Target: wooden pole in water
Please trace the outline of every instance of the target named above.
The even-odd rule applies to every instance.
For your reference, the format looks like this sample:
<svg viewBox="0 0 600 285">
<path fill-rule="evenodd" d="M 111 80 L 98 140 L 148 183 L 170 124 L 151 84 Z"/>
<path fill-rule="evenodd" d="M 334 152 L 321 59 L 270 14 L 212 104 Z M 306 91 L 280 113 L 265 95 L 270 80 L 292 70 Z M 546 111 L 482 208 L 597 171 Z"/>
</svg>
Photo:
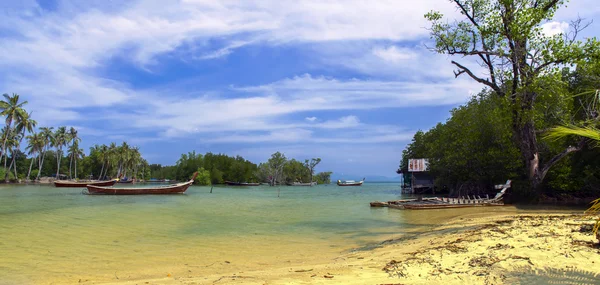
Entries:
<svg viewBox="0 0 600 285">
<path fill-rule="evenodd" d="M 211 193 L 213 192 L 213 186 L 211 186 L 210 194 Z"/>
<path fill-rule="evenodd" d="M 277 196 L 279 199 L 280 195 L 280 187 L 278 187 L 278 196 Z"/>
</svg>

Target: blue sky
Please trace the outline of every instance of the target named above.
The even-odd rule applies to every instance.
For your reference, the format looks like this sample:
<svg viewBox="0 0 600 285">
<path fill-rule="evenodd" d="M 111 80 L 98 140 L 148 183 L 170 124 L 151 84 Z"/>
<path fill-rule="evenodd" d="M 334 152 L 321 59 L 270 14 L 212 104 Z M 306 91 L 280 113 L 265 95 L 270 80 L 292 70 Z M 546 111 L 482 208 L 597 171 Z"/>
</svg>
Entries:
<svg viewBox="0 0 600 285">
<path fill-rule="evenodd" d="M 152 163 L 173 164 L 182 153 L 194 150 L 201 153 L 210 151 L 242 156 L 257 163 L 264 161 L 275 151 L 281 151 L 291 158 L 302 159 L 320 156 L 323 160 L 317 171 L 331 170 L 338 174 L 394 176 L 403 149 L 417 129 L 427 129 L 449 117 L 449 111 L 480 90 L 481 86 L 464 77 L 454 78 L 449 57 L 428 52 L 426 45 L 431 45 L 423 15 L 433 9 L 441 11 L 451 19 L 458 15 L 453 6 L 446 0 L 394 1 L 208 1 L 202 0 L 150 1 L 15 1 L 1 0 L 0 9 L 0 92 L 18 93 L 29 101 L 28 108 L 41 126 L 74 126 L 79 129 L 84 148 L 94 144 L 126 141 L 140 147 L 143 155 Z M 581 36 L 595 36 L 600 28 L 600 7 L 595 0 L 572 1 L 544 26 L 545 32 L 554 33 L 568 29 L 568 22 L 578 16 L 595 21 Z"/>
</svg>

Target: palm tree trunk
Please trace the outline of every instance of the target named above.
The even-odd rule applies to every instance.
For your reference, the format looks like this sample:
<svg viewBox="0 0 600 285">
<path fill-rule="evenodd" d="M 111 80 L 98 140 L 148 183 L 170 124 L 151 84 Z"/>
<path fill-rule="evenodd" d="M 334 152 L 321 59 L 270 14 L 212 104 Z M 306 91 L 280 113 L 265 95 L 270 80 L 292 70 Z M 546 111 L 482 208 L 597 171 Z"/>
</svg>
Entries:
<svg viewBox="0 0 600 285">
<path fill-rule="evenodd" d="M 73 161 L 73 154 L 71 154 L 70 157 L 69 172 L 69 176 L 71 180 L 72 178 L 72 172 L 71 172 Z"/>
<path fill-rule="evenodd" d="M 11 166 L 13 166 L 14 167 L 15 179 L 18 180 L 16 165 L 16 152 L 17 148 L 16 147 L 13 151 L 13 156 L 11 162 Z M 9 168 L 10 170 L 10 167 Z"/>
<path fill-rule="evenodd" d="M 4 157 L 5 159 L 7 155 L 6 152 L 6 144 L 9 137 L 11 131 L 12 119 L 8 122 L 7 126 L 7 130 L 3 143 L 2 149 L 2 153 L 0 156 L 0 161 L 4 155 Z M 5 162 L 4 168 L 6 169 L 6 164 Z M 6 163 L 6 158 L 5 161 Z"/>
<path fill-rule="evenodd" d="M 74 162 L 74 171 L 75 177 L 77 180 L 77 160 L 75 157 Z"/>
<path fill-rule="evenodd" d="M 5 182 L 8 182 L 8 174 L 10 171 L 11 170 L 7 169 L 7 155 L 4 156 L 4 161 L 5 177 Z"/>
<path fill-rule="evenodd" d="M 58 180 L 59 177 L 60 165 L 62 154 L 61 156 L 61 152 L 60 148 L 57 152 L 57 166 L 56 179 Z"/>
<path fill-rule="evenodd" d="M 102 162 L 102 166 L 99 178 L 97 179 L 101 180 L 103 176 L 102 175 L 102 174 L 104 170 L 104 162 Z"/>
<path fill-rule="evenodd" d="M 26 181 L 29 181 L 30 179 L 30 175 L 32 168 L 34 160 L 36 160 L 36 158 L 34 157 L 32 157 L 30 165 L 27 176 L 26 177 Z M 39 155 L 38 156 L 39 158 Z"/>
<path fill-rule="evenodd" d="M 39 179 L 41 175 L 42 170 L 45 157 L 45 155 L 47 151 L 48 150 L 44 151 L 43 150 L 42 157 L 41 155 L 39 165 L 39 169 L 36 179 L 40 180 Z"/>
</svg>

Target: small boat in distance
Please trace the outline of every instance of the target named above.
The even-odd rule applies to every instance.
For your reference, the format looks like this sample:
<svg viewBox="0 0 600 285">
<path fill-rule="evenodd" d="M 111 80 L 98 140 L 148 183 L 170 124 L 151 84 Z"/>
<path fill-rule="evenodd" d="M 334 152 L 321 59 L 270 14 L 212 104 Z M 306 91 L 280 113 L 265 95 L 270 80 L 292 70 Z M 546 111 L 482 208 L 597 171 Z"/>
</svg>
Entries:
<svg viewBox="0 0 600 285">
<path fill-rule="evenodd" d="M 338 186 L 362 186 L 362 185 L 365 180 L 365 178 L 362 178 L 364 179 L 360 181 L 348 180 L 344 181 L 338 180 L 337 183 Z"/>
<path fill-rule="evenodd" d="M 115 180 L 101 181 L 89 181 L 85 182 L 73 181 L 61 181 L 63 180 L 54 181 L 54 186 L 60 188 L 83 188 L 87 186 L 87 185 L 100 186 L 110 186 L 114 185 L 117 181 L 117 179 L 113 179 Z"/>
<path fill-rule="evenodd" d="M 286 185 L 291 186 L 316 186 L 317 184 L 317 182 L 304 183 L 300 182 L 292 182 L 294 183 L 289 183 Z"/>
<path fill-rule="evenodd" d="M 104 187 L 92 185 L 87 185 L 88 194 L 93 195 L 99 194 L 110 195 L 135 195 L 158 194 L 181 194 L 185 192 L 194 181 L 198 174 L 196 171 L 193 176 L 189 181 L 176 184 L 160 186 L 150 187 L 139 187 L 141 188 L 134 187 L 124 188 Z"/>
<path fill-rule="evenodd" d="M 225 181 L 225 184 L 229 186 L 258 186 L 262 183 L 257 183 L 239 182 Z"/>
<path fill-rule="evenodd" d="M 127 184 L 132 183 L 135 181 L 132 179 L 122 179 L 124 180 L 120 180 L 116 183 L 125 183 Z"/>
</svg>

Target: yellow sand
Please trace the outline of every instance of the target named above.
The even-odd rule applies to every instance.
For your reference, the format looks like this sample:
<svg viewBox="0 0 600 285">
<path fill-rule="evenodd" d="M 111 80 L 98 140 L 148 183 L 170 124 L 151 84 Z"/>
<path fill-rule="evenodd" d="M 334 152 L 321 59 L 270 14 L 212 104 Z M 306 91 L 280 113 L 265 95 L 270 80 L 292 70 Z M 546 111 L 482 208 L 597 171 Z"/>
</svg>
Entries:
<svg viewBox="0 0 600 285">
<path fill-rule="evenodd" d="M 308 264 L 252 271 L 236 271 L 234 265 L 229 273 L 212 274 L 208 269 L 199 274 L 192 272 L 184 276 L 169 276 L 159 279 L 118 282 L 112 284 L 519 284 L 545 284 L 551 281 L 571 281 L 578 280 L 579 284 L 600 284 L 600 249 L 590 231 L 580 232 L 581 226 L 593 224 L 593 218 L 579 215 L 546 215 L 506 215 L 481 218 L 465 217 L 456 219 L 428 233 L 414 237 L 408 236 L 384 242 L 380 248 L 349 253 L 322 264 Z"/>
</svg>

